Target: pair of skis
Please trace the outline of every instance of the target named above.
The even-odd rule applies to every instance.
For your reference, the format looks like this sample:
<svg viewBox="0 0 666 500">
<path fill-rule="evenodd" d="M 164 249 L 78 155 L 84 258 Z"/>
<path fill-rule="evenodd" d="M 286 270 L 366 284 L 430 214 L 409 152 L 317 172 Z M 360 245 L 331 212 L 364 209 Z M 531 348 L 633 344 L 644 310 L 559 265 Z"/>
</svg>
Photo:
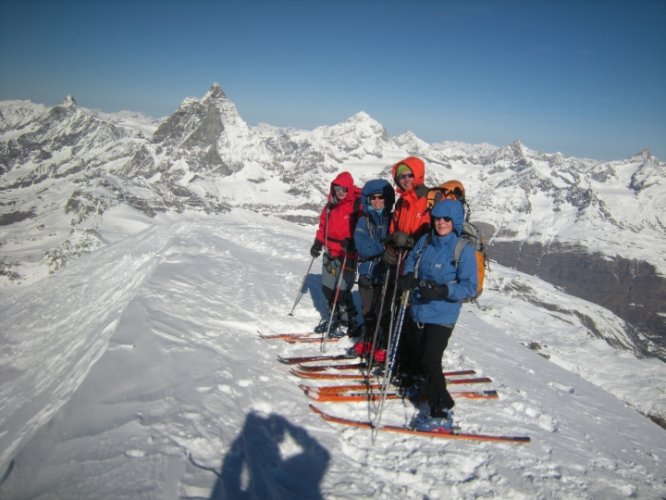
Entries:
<svg viewBox="0 0 666 500">
<path fill-rule="evenodd" d="M 368 375 L 331 372 L 327 370 L 341 370 L 361 369 L 367 366 L 361 363 L 310 365 L 305 364 L 315 362 L 357 360 L 357 356 L 339 354 L 337 355 L 327 355 L 284 357 L 278 356 L 278 360 L 286 365 L 300 365 L 290 370 L 292 374 L 304 379 L 360 381 L 356 383 L 332 386 L 314 386 L 300 385 L 308 397 L 314 401 L 326 403 L 341 402 L 378 401 L 382 398 L 387 399 L 399 399 L 403 397 L 397 392 L 372 393 L 371 390 L 382 390 L 382 384 L 367 383 Z M 328 422 L 376 431 L 399 433 L 432 438 L 504 443 L 522 444 L 531 442 L 530 436 L 499 435 L 463 432 L 456 429 L 450 431 L 440 430 L 426 431 L 407 426 L 382 424 L 378 426 L 369 421 L 357 420 L 333 415 L 310 403 L 309 406 L 312 411 Z M 293 333 L 265 334 L 258 332 L 261 338 L 272 340 L 282 340 L 288 343 L 336 342 L 340 338 L 324 338 L 318 333 Z M 457 397 L 475 399 L 498 399 L 498 393 L 493 390 L 486 391 L 459 391 L 451 393 Z M 447 384 L 463 384 L 492 382 L 489 377 L 470 377 L 449 379 Z M 443 373 L 447 376 L 452 377 L 475 374 L 474 370 L 462 370 Z"/>
</svg>

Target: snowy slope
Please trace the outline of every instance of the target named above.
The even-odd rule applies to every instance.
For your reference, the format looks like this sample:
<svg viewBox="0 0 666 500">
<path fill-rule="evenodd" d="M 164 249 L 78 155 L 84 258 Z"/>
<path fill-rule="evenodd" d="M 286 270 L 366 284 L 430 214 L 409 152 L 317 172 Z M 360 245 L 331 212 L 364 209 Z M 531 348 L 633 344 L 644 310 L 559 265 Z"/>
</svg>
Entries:
<svg viewBox="0 0 666 500">
<path fill-rule="evenodd" d="M 446 498 L 663 498 L 666 494 L 666 432 L 618 398 L 635 398 L 630 404 L 666 406 L 666 371 L 661 361 L 638 359 L 628 351 L 610 349 L 604 341 L 586 337 L 574 316 L 537 307 L 505 291 L 537 280 L 496 266 L 479 308 L 466 305 L 445 359 L 445 368 L 471 368 L 490 377 L 501 396 L 497 401 L 457 400 L 456 418 L 463 430 L 532 436 L 531 445 L 480 444 L 427 439 L 381 433 L 373 443 L 370 432 L 329 425 L 308 410 L 307 401 L 287 367 L 275 361 L 278 354 L 317 353 L 319 349 L 259 339 L 255 331 L 305 330 L 317 322 L 323 303 L 319 287 L 319 260 L 306 281 L 308 289 L 293 317 L 287 316 L 309 263 L 308 250 L 314 229 L 240 210 L 217 216 L 186 215 L 148 219 L 124 209 L 109 210 L 99 230 L 110 244 L 78 260 L 43 281 L 0 295 L 0 471 L 8 471 L 0 489 L 1 499 L 46 498 Z M 389 401 L 382 421 L 403 424 L 416 411 L 409 403 Z M 321 405 L 339 415 L 368 418 L 367 404 Z M 596 307 L 569 297 L 562 309 Z M 550 361 L 524 346 L 530 342 L 539 343 Z M 545 295 L 558 293 L 542 283 L 537 286 Z M 339 352 L 349 344 L 346 340 L 326 351 Z"/>
</svg>

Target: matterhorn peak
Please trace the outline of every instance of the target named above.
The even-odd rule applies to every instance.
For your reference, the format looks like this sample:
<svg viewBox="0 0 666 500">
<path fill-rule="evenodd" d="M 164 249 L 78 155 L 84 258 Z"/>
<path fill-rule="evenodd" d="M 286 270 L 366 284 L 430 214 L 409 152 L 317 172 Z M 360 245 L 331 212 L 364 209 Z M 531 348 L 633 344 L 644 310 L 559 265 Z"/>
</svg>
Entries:
<svg viewBox="0 0 666 500">
<path fill-rule="evenodd" d="M 75 100 L 73 96 L 71 95 L 67 95 L 63 102 L 61 104 L 62 107 L 69 108 L 75 108 L 77 105 Z"/>
<path fill-rule="evenodd" d="M 209 100 L 217 100 L 219 99 L 226 100 L 227 98 L 222 88 L 219 84 L 220 83 L 214 82 L 206 94 L 203 99 L 204 101 Z"/>
</svg>

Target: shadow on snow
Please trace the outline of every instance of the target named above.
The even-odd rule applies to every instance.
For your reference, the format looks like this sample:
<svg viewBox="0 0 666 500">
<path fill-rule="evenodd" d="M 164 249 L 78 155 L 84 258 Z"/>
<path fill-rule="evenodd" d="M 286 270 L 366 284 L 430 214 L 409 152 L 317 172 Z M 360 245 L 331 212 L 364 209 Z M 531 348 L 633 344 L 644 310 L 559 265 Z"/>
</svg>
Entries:
<svg viewBox="0 0 666 500">
<path fill-rule="evenodd" d="M 280 415 L 272 414 L 267 417 L 251 412 L 247 417 L 243 429 L 232 445 L 224 460 L 218 480 L 212 493 L 211 500 L 260 498 L 281 499 L 295 498 L 304 499 L 323 499 L 319 486 L 330 460 L 330 454 L 303 429 L 293 425 Z"/>
</svg>

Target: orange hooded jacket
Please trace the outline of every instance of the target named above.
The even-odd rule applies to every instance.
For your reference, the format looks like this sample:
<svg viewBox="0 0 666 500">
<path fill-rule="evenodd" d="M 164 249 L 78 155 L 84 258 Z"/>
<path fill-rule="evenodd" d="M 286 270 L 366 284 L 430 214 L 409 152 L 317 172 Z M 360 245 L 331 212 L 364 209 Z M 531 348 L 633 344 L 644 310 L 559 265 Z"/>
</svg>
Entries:
<svg viewBox="0 0 666 500">
<path fill-rule="evenodd" d="M 426 194 L 428 189 L 425 185 L 425 165 L 423 161 L 416 157 L 409 157 L 396 163 L 392 168 L 392 176 L 396 184 L 396 191 L 399 193 L 400 197 L 396 203 L 389 229 L 390 233 L 401 231 L 413 237 L 415 241 L 422 235 L 428 232 L 430 225 L 430 215 L 427 209 L 427 201 Z M 406 192 L 401 189 L 396 178 L 396 171 L 401 164 L 407 165 L 414 175 L 414 181 L 411 189 Z"/>
</svg>

